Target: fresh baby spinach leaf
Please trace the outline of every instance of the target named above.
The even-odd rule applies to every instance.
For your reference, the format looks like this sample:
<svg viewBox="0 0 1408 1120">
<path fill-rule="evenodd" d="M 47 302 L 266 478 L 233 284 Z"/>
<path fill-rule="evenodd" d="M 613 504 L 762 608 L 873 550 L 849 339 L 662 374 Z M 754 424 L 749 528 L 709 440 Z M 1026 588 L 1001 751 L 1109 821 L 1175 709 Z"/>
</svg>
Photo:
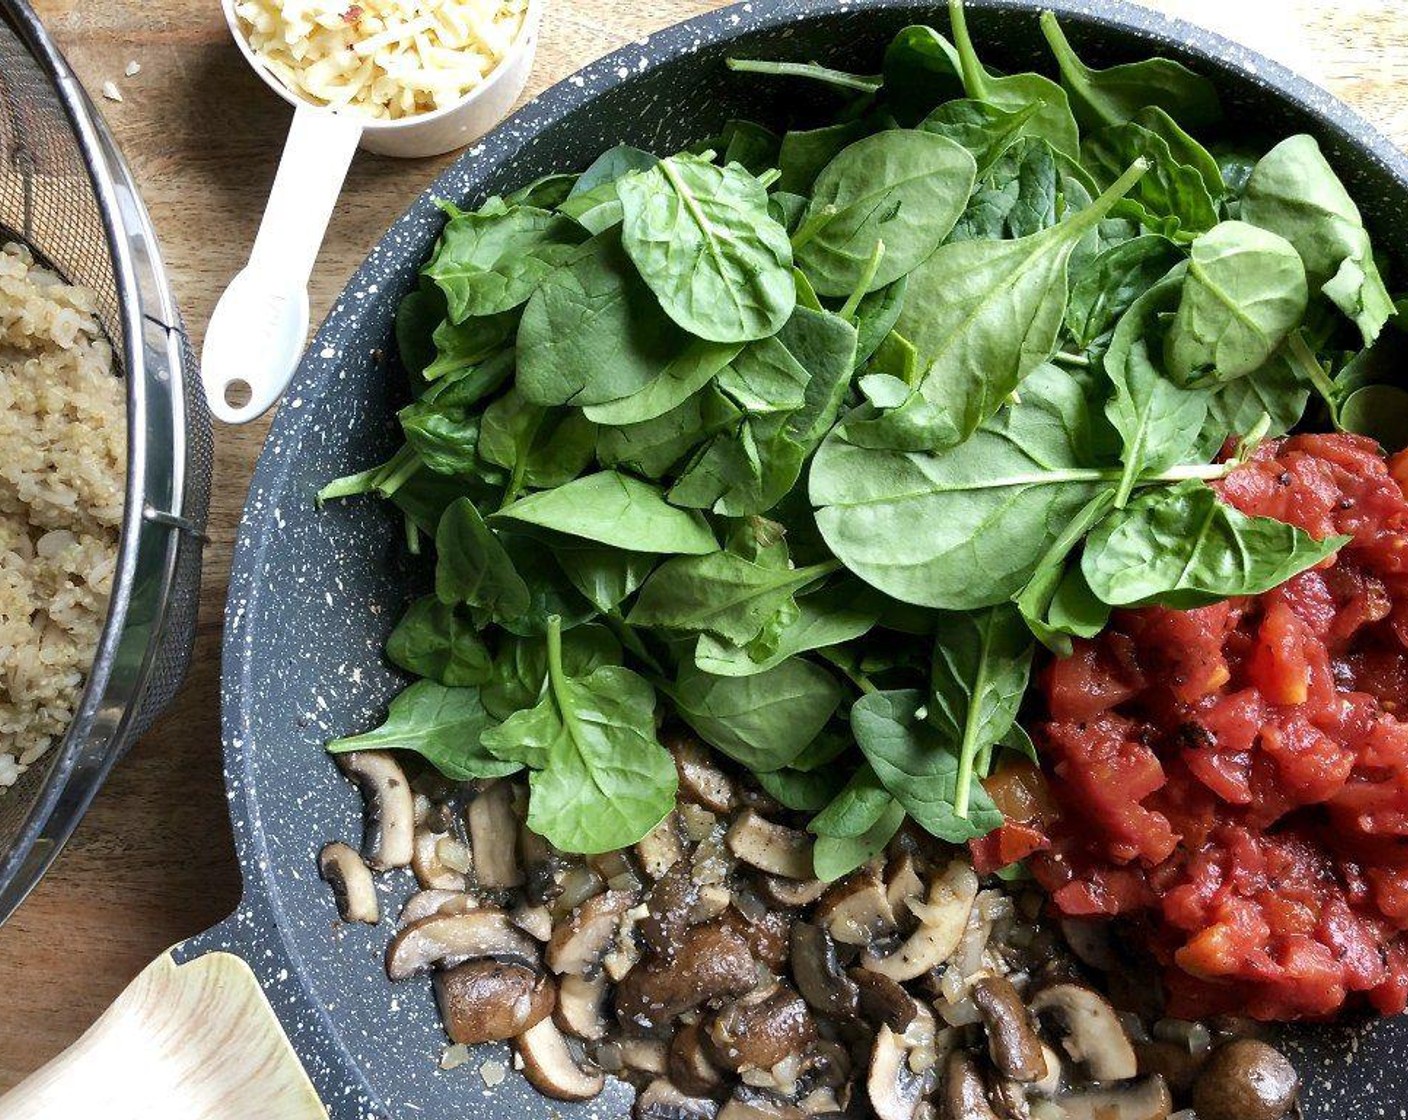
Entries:
<svg viewBox="0 0 1408 1120">
<path fill-rule="evenodd" d="M 721 343 L 741 343 L 767 337 L 777 331 L 790 316 L 796 303 L 792 250 L 786 231 L 769 213 L 765 188 L 760 181 L 736 164 L 721 168 L 698 157 L 683 155 L 661 161 L 651 170 L 628 175 L 617 184 L 624 210 L 622 244 L 667 315 L 680 327 L 699 338 Z"/>
<path fill-rule="evenodd" d="M 656 486 L 617 472 L 605 471 L 582 477 L 557 488 L 524 497 L 494 515 L 493 520 L 535 526 L 625 550 L 663 554 L 703 555 L 717 551 L 718 545 L 706 522 L 696 513 L 670 506 Z"/>
<path fill-rule="evenodd" d="M 476 688 L 449 688 L 429 680 L 417 681 L 391 701 L 385 722 L 375 730 L 330 742 L 326 748 L 333 754 L 378 750 L 405 750 L 421 755 L 445 776 L 457 781 L 506 777 L 522 768 L 519 763 L 498 758 L 481 746 L 481 736 L 496 725 L 492 717 L 486 712 Z"/>
<path fill-rule="evenodd" d="M 1039 23 L 1060 68 L 1062 83 L 1070 99 L 1072 109 L 1081 126 L 1092 130 L 1105 125 L 1125 123 L 1147 106 L 1158 106 L 1194 128 L 1218 124 L 1223 114 L 1214 84 L 1176 61 L 1158 57 L 1097 70 L 1086 65 L 1074 50 L 1053 12 L 1044 11 Z"/>
<path fill-rule="evenodd" d="M 1095 596 L 1113 606 L 1161 605 L 1179 609 L 1191 609 L 1234 596 L 1262 594 L 1334 554 L 1350 539 L 1342 536 L 1319 541 L 1297 527 L 1268 518 L 1248 516 L 1219 500 L 1215 492 L 1202 482 L 1188 481 L 1173 487 L 1153 489 L 1137 498 L 1127 509 L 1110 515 L 1090 534 L 1082 561 L 1082 570 Z"/>
</svg>

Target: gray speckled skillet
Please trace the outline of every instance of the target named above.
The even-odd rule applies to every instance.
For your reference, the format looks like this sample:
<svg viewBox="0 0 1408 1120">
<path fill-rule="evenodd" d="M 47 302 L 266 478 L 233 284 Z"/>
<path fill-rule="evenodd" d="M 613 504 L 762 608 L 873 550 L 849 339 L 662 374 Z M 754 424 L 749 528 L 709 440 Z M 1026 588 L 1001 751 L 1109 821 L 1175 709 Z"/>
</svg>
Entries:
<svg viewBox="0 0 1408 1120">
<path fill-rule="evenodd" d="M 402 682 L 382 663 L 381 646 L 422 571 L 403 554 L 399 524 L 370 500 L 315 510 L 312 496 L 326 480 L 385 459 L 395 446 L 393 411 L 405 394 L 390 354 L 392 317 L 443 221 L 431 200 L 438 195 L 471 205 L 548 172 L 581 169 L 604 148 L 621 141 L 668 151 L 715 132 L 729 117 L 750 116 L 781 125 L 813 109 L 799 84 L 760 83 L 724 72 L 727 53 L 824 60 L 847 68 L 874 69 L 883 45 L 900 27 L 919 20 L 947 26 L 943 6 L 894 0 L 758 0 L 693 20 L 604 59 L 555 87 L 465 155 L 391 228 L 346 289 L 302 362 L 261 457 L 240 531 L 226 620 L 223 702 L 229 801 L 247 889 L 233 918 L 176 951 L 181 960 L 225 948 L 249 961 L 334 1117 L 401 1116 L 432 1120 L 627 1114 L 627 1094 L 618 1087 L 589 1106 L 562 1106 L 539 1099 L 516 1075 L 489 1091 L 479 1072 L 486 1054 L 451 1072 L 436 1069 L 444 1044 L 427 982 L 388 983 L 381 962 L 390 927 L 341 927 L 314 860 L 325 840 L 359 835 L 361 800 L 322 752 L 325 739 L 370 725 Z M 1317 134 L 1370 217 L 1381 245 L 1397 253 L 1408 200 L 1408 160 L 1345 106 L 1277 65 L 1202 30 L 1111 0 L 1049 0 L 1087 56 L 1103 64 L 1163 51 L 1216 79 L 1236 121 L 1273 134 L 1302 129 Z M 1292 1046 L 1309 1084 L 1307 1114 L 1315 1120 L 1408 1116 L 1408 1021 L 1365 1028 L 1346 1026 L 1303 1032 Z M 981 0 L 972 11 L 973 32 L 989 58 L 1008 69 L 1048 65 L 1035 19 L 1042 0 Z M 412 883 L 406 875 L 383 882 L 390 914 Z"/>
</svg>

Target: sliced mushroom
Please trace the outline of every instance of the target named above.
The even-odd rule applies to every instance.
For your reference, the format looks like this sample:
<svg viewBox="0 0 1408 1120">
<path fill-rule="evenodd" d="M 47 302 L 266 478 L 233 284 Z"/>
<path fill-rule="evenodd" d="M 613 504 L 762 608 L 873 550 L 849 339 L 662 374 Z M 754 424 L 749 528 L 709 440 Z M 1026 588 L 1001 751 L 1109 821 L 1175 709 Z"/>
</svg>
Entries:
<svg viewBox="0 0 1408 1120">
<path fill-rule="evenodd" d="M 718 1113 L 717 1120 L 805 1120 L 806 1114 L 795 1104 L 780 1098 L 773 1094 L 745 1085 L 740 1085 Z"/>
<path fill-rule="evenodd" d="M 556 927 L 546 949 L 546 962 L 551 971 L 558 974 L 588 975 L 596 970 L 615 941 L 622 916 L 636 904 L 635 896 L 626 892 L 608 890 L 588 900 L 574 910 L 568 919 Z"/>
<path fill-rule="evenodd" d="M 1065 944 L 1082 963 L 1101 972 L 1111 972 L 1120 968 L 1121 962 L 1111 936 L 1111 923 L 1107 920 L 1069 919 L 1060 920 L 1059 927 Z"/>
<path fill-rule="evenodd" d="M 792 927 L 790 957 L 792 977 L 803 997 L 814 1008 L 826 1016 L 845 1021 L 856 1013 L 860 996 L 856 982 L 846 975 L 839 963 L 835 941 L 827 931 L 819 926 L 799 921 Z"/>
<path fill-rule="evenodd" d="M 1193 1089 L 1192 1100 L 1199 1120 L 1282 1120 L 1293 1112 L 1299 1096 L 1299 1077 L 1295 1068 L 1282 1053 L 1266 1043 L 1255 1039 L 1243 1038 L 1224 1043 L 1213 1052 Z"/>
<path fill-rule="evenodd" d="M 338 764 L 346 775 L 357 782 L 365 798 L 363 856 L 370 867 L 379 870 L 408 866 L 412 861 L 415 822 L 412 790 L 400 765 L 388 752 L 363 751 L 336 755 Z"/>
<path fill-rule="evenodd" d="M 1015 987 L 1005 977 L 985 976 L 975 981 L 971 988 L 971 997 L 978 1010 L 986 1032 L 990 1057 L 998 1071 L 1006 1077 L 1020 1083 L 1037 1082 L 1047 1075 L 1047 1070 L 1041 1042 L 1029 1011 Z"/>
<path fill-rule="evenodd" d="M 733 905 L 723 915 L 722 924 L 738 933 L 748 945 L 753 957 L 776 973 L 785 969 L 789 953 L 792 921 L 786 913 L 767 908 L 761 901 L 742 894 L 735 894 Z"/>
<path fill-rule="evenodd" d="M 513 806 L 513 786 L 505 782 L 498 782 L 485 789 L 470 803 L 465 815 L 473 856 L 475 880 L 478 885 L 491 889 L 506 889 L 524 884 L 524 874 L 517 858 L 517 846 L 520 824 Z"/>
<path fill-rule="evenodd" d="M 770 874 L 797 880 L 813 879 L 813 839 L 806 834 L 771 822 L 751 809 L 747 809 L 735 819 L 726 836 L 727 847 L 739 860 Z"/>
<path fill-rule="evenodd" d="M 371 872 L 361 855 L 344 842 L 331 842 L 322 849 L 319 856 L 320 875 L 331 887 L 339 914 L 344 922 L 360 922 L 375 925 L 380 921 L 379 905 Z"/>
<path fill-rule="evenodd" d="M 656 1039 L 628 1038 L 622 1040 L 620 1044 L 621 1057 L 625 1067 L 635 1072 L 655 1076 L 665 1076 L 667 1071 L 668 1055 L 668 1046 L 664 1041 Z"/>
<path fill-rule="evenodd" d="M 636 856 L 645 875 L 652 881 L 659 879 L 683 857 L 684 851 L 677 814 L 671 813 L 635 845 Z"/>
<path fill-rule="evenodd" d="M 924 882 L 920 874 L 916 860 L 910 852 L 904 852 L 891 860 L 885 874 L 887 900 L 896 916 L 909 912 L 908 905 L 910 901 L 922 899 L 925 893 Z"/>
<path fill-rule="evenodd" d="M 1099 1085 L 1063 1094 L 1056 1100 L 1068 1120 L 1168 1120 L 1173 1110 L 1173 1102 L 1166 1084 L 1161 1077 L 1154 1076 L 1112 1084 Z"/>
<path fill-rule="evenodd" d="M 678 1029 L 670 1044 L 667 1063 L 669 1077 L 682 1091 L 697 1097 L 711 1097 L 721 1094 L 726 1087 L 722 1075 L 707 1053 L 701 1027 L 697 1024 L 686 1024 Z"/>
<path fill-rule="evenodd" d="M 779 906 L 796 909 L 810 905 L 818 900 L 825 892 L 827 888 L 826 884 L 816 879 L 796 880 L 765 874 L 761 879 L 762 892 L 770 901 Z"/>
<path fill-rule="evenodd" d="M 519 846 L 525 878 L 525 894 L 529 904 L 551 906 L 563 891 L 563 882 L 572 861 L 543 838 L 529 829 L 525 823 L 519 828 Z"/>
<path fill-rule="evenodd" d="M 1161 1075 L 1176 1098 L 1185 1098 L 1191 1092 L 1206 1059 L 1206 1054 L 1195 1054 L 1186 1045 L 1159 1039 L 1144 1041 L 1136 1041 L 1132 1043 L 1136 1056 L 1139 1075 Z"/>
<path fill-rule="evenodd" d="M 899 982 L 914 980 L 945 961 L 955 952 L 961 941 L 978 892 L 978 877 L 966 860 L 954 860 L 943 873 L 932 879 L 926 902 L 910 904 L 920 922 L 914 933 L 894 952 L 881 957 L 872 949 L 863 957 L 862 966 Z"/>
<path fill-rule="evenodd" d="M 657 957 L 667 960 L 676 953 L 700 898 L 700 890 L 688 861 L 680 861 L 655 883 L 646 899 L 647 915 L 640 921 L 640 932 L 647 949 Z"/>
<path fill-rule="evenodd" d="M 1050 1047 L 1043 1043 L 1042 1050 L 1047 1072 L 1045 1077 L 1027 1086 L 1028 1093 L 1045 1098 L 1055 1097 L 1061 1090 L 1063 1083 L 1063 1071 L 1061 1057 Z"/>
<path fill-rule="evenodd" d="M 1095 1081 L 1119 1081 L 1137 1077 L 1138 1065 L 1132 1045 L 1116 1012 L 1109 1002 L 1097 992 L 1080 984 L 1066 982 L 1046 986 L 1029 1002 L 1032 1013 L 1043 1019 L 1050 1017 L 1058 1021 L 1063 1032 L 1062 1045 L 1072 1060 L 1083 1065 L 1088 1076 Z"/>
<path fill-rule="evenodd" d="M 544 906 L 531 906 L 524 903 L 514 908 L 510 915 L 512 922 L 530 936 L 542 943 L 550 941 L 553 931 L 552 917 L 550 911 Z"/>
<path fill-rule="evenodd" d="M 523 1062 L 523 1070 L 530 1083 L 543 1094 L 561 1101 L 584 1101 L 596 1097 L 604 1088 L 605 1078 L 599 1069 L 576 1060 L 569 1047 L 566 1039 L 551 1018 L 545 1018 L 518 1037 L 514 1045 Z"/>
<path fill-rule="evenodd" d="M 816 1037 L 816 1025 L 806 1004 L 794 990 L 784 984 L 775 984 L 770 987 L 755 991 L 729 1004 L 706 1021 L 704 1031 L 712 1060 L 720 1067 L 736 1073 L 746 1069 L 769 1070 L 793 1054 L 800 1058 Z"/>
<path fill-rule="evenodd" d="M 685 735 L 673 734 L 664 739 L 674 758 L 679 780 L 679 796 L 683 799 L 720 814 L 730 812 L 737 806 L 737 794 L 730 779 L 713 763 L 706 748 L 695 739 Z"/>
<path fill-rule="evenodd" d="M 955 1051 L 947 1060 L 942 1091 L 940 1114 L 941 1120 L 1000 1120 L 988 1099 L 986 1084 L 978 1065 L 971 1054 L 963 1051 Z"/>
<path fill-rule="evenodd" d="M 446 864 L 440 856 L 440 841 L 448 838 L 448 834 L 436 832 L 423 827 L 416 829 L 413 846 L 412 869 L 421 888 L 425 890 L 438 889 L 463 892 L 468 884 L 465 875 Z"/>
<path fill-rule="evenodd" d="M 656 1079 L 637 1095 L 633 1110 L 634 1120 L 714 1120 L 718 1112 L 718 1104 L 711 1099 L 688 1096 L 671 1082 L 663 1079 Z"/>
<path fill-rule="evenodd" d="M 851 969 L 850 978 L 857 988 L 859 1012 L 864 1019 L 877 1027 L 883 1025 L 900 1034 L 906 1032 L 914 1022 L 919 1005 L 899 983 L 880 974 L 863 968 Z"/>
<path fill-rule="evenodd" d="M 888 898 L 878 864 L 870 864 L 828 889 L 822 898 L 815 913 L 815 921 L 824 926 L 837 942 L 849 945 L 866 946 L 898 929 L 899 924 Z"/>
<path fill-rule="evenodd" d="M 690 910 L 688 924 L 693 925 L 702 924 L 718 917 L 725 913 L 733 900 L 733 893 L 728 887 L 717 885 L 707 885 L 699 888 L 698 899 Z"/>
<path fill-rule="evenodd" d="M 452 1042 L 471 1045 L 514 1038 L 543 1020 L 553 1012 L 555 996 L 551 981 L 535 970 L 524 965 L 477 959 L 436 975 L 435 988 L 443 1022 Z"/>
<path fill-rule="evenodd" d="M 590 979 L 579 975 L 568 974 L 560 977 L 554 1017 L 559 1027 L 567 1033 L 585 1041 L 597 1041 L 605 1037 L 609 1028 L 606 1009 L 608 993 L 606 978 L 600 974 Z"/>
<path fill-rule="evenodd" d="M 618 984 L 615 994 L 616 1015 L 626 1027 L 648 1032 L 669 1026 L 675 1017 L 711 1001 L 736 998 L 751 990 L 756 983 L 757 970 L 746 943 L 734 932 L 716 923 L 691 928 L 681 940 L 679 950 L 670 962 L 646 964 L 632 969 Z"/>
<path fill-rule="evenodd" d="M 422 890 L 412 895 L 404 905 L 398 919 L 399 925 L 403 927 L 436 914 L 464 913 L 481 908 L 481 902 L 475 895 L 461 891 L 437 890 Z"/>
<path fill-rule="evenodd" d="M 923 1025 L 917 1023 L 912 1025 L 909 1033 L 900 1034 L 883 1025 L 877 1034 L 872 1047 L 867 1080 L 867 1093 L 877 1120 L 913 1120 L 920 1103 L 933 1089 L 935 1078 L 933 1044 L 933 1018 L 925 1011 L 928 1017 L 926 1042 Z M 927 1048 L 928 1053 L 916 1056 L 913 1052 L 920 1047 Z"/>
<path fill-rule="evenodd" d="M 412 923 L 398 932 L 389 945 L 386 958 L 388 976 L 395 981 L 427 971 L 436 964 L 488 957 L 534 963 L 539 957 L 536 943 L 514 926 L 502 911 L 482 909 L 463 914 L 437 914 Z"/>
</svg>

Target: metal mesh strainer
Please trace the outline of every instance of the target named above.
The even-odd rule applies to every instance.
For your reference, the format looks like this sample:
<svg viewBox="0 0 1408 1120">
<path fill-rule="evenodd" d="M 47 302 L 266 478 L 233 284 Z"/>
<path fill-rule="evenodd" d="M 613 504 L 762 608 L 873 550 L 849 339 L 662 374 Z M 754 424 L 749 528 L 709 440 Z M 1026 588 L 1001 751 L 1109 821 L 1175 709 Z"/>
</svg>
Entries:
<svg viewBox="0 0 1408 1120">
<path fill-rule="evenodd" d="M 0 923 L 18 906 L 72 832 L 111 766 L 172 698 L 183 678 L 195 629 L 202 546 L 212 460 L 210 428 L 194 360 L 169 288 L 152 227 L 131 176 L 102 120 L 25 2 L 0 0 L 0 241 L 18 238 L 67 280 L 92 289 L 127 386 L 129 439 L 125 513 L 110 612 L 77 714 L 65 738 L 0 798 Z"/>
</svg>

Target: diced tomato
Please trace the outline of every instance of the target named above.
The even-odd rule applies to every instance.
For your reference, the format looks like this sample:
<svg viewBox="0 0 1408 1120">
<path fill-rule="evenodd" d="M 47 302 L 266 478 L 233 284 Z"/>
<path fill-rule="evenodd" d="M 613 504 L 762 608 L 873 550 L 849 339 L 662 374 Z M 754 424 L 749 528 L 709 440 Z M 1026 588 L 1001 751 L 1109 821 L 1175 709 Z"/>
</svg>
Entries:
<svg viewBox="0 0 1408 1120">
<path fill-rule="evenodd" d="M 1339 534 L 1353 538 L 1334 558 L 1263 595 L 1185 612 L 1156 608 L 1117 612 L 1108 631 L 1038 674 L 1048 718 L 1036 729 L 1053 803 L 1033 812 L 1021 796 L 1026 779 L 1001 793 L 1013 821 L 993 839 L 992 860 L 1031 843 L 1034 829 L 1048 846 L 1033 849 L 1029 863 L 1059 912 L 1071 916 L 1127 915 L 1164 972 L 1169 1014 L 1191 1018 L 1226 1012 L 1273 1020 L 1327 1017 L 1350 1003 L 1390 1015 L 1408 1003 L 1408 452 L 1386 463 L 1371 440 L 1345 435 L 1315 435 L 1270 442 L 1217 486 L 1224 500 L 1250 515 L 1279 518 L 1321 538 Z"/>
</svg>

